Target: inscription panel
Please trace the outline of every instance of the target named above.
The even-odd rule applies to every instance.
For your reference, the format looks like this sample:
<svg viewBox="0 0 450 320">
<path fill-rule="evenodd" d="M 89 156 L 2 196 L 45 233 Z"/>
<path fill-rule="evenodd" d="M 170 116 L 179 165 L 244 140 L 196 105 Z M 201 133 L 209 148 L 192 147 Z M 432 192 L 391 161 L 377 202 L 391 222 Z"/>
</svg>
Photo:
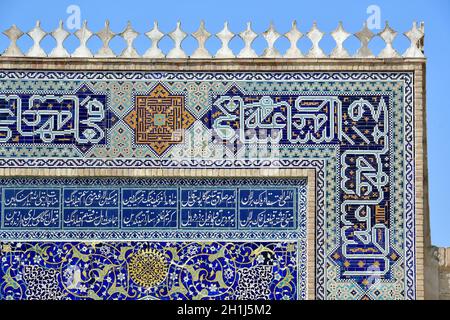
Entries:
<svg viewBox="0 0 450 320">
<path fill-rule="evenodd" d="M 204 231 L 226 230 L 230 239 L 241 237 L 246 237 L 245 230 L 253 231 L 252 238 L 262 238 L 257 231 L 273 230 L 272 237 L 281 238 L 277 233 L 291 230 L 291 236 L 303 237 L 305 233 L 304 226 L 300 226 L 296 221 L 306 221 L 306 188 L 307 182 L 305 178 L 275 179 L 247 179 L 243 178 L 227 179 L 117 179 L 100 178 L 95 181 L 96 186 L 92 186 L 89 179 L 29 179 L 22 182 L 32 184 L 32 187 L 13 179 L 2 180 L 0 210 L 0 218 L 2 229 L 7 230 L 23 231 L 23 237 L 31 239 L 35 236 L 32 229 L 47 229 L 46 237 L 52 238 L 55 231 L 59 239 L 78 239 L 100 230 L 109 231 L 110 237 L 120 239 L 137 237 L 139 230 L 153 230 L 156 238 L 168 236 L 162 230 L 184 230 L 186 234 Z M 5 238 L 10 234 L 0 229 L 0 237 Z M 208 233 L 208 237 L 215 238 L 214 233 Z M 71 229 L 72 233 L 60 232 Z"/>
</svg>

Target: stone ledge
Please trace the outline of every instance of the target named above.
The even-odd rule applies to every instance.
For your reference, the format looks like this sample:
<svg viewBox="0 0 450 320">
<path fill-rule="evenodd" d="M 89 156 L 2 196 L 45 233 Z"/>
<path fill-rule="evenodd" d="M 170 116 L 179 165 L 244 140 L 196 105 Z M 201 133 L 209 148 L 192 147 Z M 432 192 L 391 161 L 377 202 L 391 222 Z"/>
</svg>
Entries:
<svg viewBox="0 0 450 320">
<path fill-rule="evenodd" d="M 109 69 L 131 71 L 148 71 L 153 70 L 164 71 L 168 70 L 173 71 L 192 70 L 199 71 L 230 70 L 241 71 L 242 67 L 246 67 L 253 71 L 270 71 L 274 69 L 287 70 L 306 70 L 311 71 L 329 69 L 333 71 L 344 70 L 357 70 L 362 71 L 374 68 L 381 71 L 388 67 L 390 71 L 405 70 L 412 70 L 419 73 L 426 62 L 426 58 L 392 58 L 388 59 L 376 58 L 310 58 L 288 59 L 280 58 L 276 59 L 262 58 L 242 59 L 238 58 L 228 59 L 163 59 L 133 58 L 50 58 L 28 57 L 14 57 L 0 56 L 0 69 L 26 69 L 79 70 L 105 70 Z"/>
</svg>

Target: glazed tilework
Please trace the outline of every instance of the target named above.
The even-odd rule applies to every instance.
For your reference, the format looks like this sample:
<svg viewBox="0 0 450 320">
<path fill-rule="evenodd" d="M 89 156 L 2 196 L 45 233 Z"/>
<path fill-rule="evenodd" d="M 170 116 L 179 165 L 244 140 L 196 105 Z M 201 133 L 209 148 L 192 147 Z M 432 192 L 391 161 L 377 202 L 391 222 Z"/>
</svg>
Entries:
<svg viewBox="0 0 450 320">
<path fill-rule="evenodd" d="M 236 280 L 230 290 L 250 298 L 253 276 L 267 288 L 265 298 L 306 298 L 305 277 L 315 277 L 315 297 L 319 299 L 415 299 L 415 221 L 413 105 L 413 72 L 300 72 L 296 73 L 194 72 L 39 72 L 2 71 L 0 86 L 0 166 L 11 168 L 213 168 L 243 169 L 248 168 L 302 168 L 315 170 L 315 275 L 299 273 L 307 245 L 302 246 L 303 236 L 286 230 L 295 225 L 287 208 L 285 214 L 286 222 L 261 231 L 252 222 L 245 228 L 239 227 L 248 216 L 244 208 L 220 216 L 227 221 L 228 234 L 223 241 L 206 229 L 183 231 L 183 213 L 177 211 L 177 230 L 170 231 L 176 241 L 170 245 L 183 246 L 195 239 L 194 243 L 213 255 L 203 240 L 213 241 L 211 246 L 255 246 L 255 258 L 248 267 L 236 266 Z M 156 248 L 167 243 L 157 237 L 161 224 L 154 230 L 117 232 L 101 231 L 89 225 L 82 231 L 64 230 L 56 233 L 40 229 L 24 233 L 17 229 L 9 230 L 3 218 L 1 236 L 6 240 L 21 238 L 28 241 L 21 245 L 34 247 L 41 259 L 46 257 L 44 246 L 61 253 L 50 255 L 57 260 L 70 253 L 64 246 L 87 246 L 79 241 L 93 236 L 103 246 L 121 246 L 107 239 L 141 240 L 130 245 L 130 256 L 122 255 L 122 263 L 139 266 L 138 261 L 154 261 L 160 270 L 168 269 L 167 274 L 153 273 L 141 280 L 129 266 L 123 277 L 131 277 L 134 286 L 145 283 L 168 290 L 175 257 Z M 63 297 L 72 298 L 73 291 L 63 290 L 61 270 L 53 271 L 44 263 L 27 260 L 28 280 L 10 263 L 23 252 L 17 242 L 4 242 L 2 270 L 12 285 L 6 289 L 2 287 L 2 297 L 10 296 L 6 291 L 28 285 L 32 289 L 32 273 L 47 270 L 56 292 L 62 291 Z M 208 284 L 194 282 L 199 269 L 190 269 L 193 280 L 186 279 L 184 286 L 196 286 L 197 297 L 236 297 L 231 294 L 214 296 L 209 289 L 198 295 Z M 282 265 L 278 274 L 273 265 L 278 257 L 273 245 L 295 254 L 293 266 Z M 128 290 L 115 282 L 113 289 L 100 282 L 86 291 L 114 299 L 114 291 Z M 64 190 L 72 188 L 74 181 L 51 179 L 50 184 L 61 184 L 60 188 L 46 189 L 64 199 Z M 122 227 L 127 209 L 116 210 L 114 202 L 106 211 L 117 217 L 109 227 Z M 120 191 L 103 186 L 101 190 L 114 192 L 123 197 L 128 191 L 122 185 Z M 39 182 L 25 177 L 23 182 L 14 181 L 22 188 Z M 55 235 L 68 242 L 35 242 Z M 188 225 L 194 229 L 205 222 L 202 218 Z M 265 248 L 271 249 L 270 259 L 258 253 Z M 150 292 L 148 297 L 175 298 L 171 295 L 156 295 Z M 274 241 L 255 237 L 260 231 Z M 7 185 L 2 192 L 7 194 L 15 191 Z M 283 294 L 277 292 L 288 288 L 294 292 Z M 77 190 L 88 186 L 74 182 Z M 235 191 L 238 196 L 242 183 L 238 182 Z M 62 215 L 74 208 L 61 208 Z M 136 232 L 146 232 L 142 238 L 136 237 Z M 284 287 L 290 280 L 298 285 Z M 185 292 L 180 298 L 194 297 Z M 182 196 L 183 190 L 179 189 L 176 197 Z M 3 201 L 2 213 L 8 208 Z M 219 280 L 220 288 L 228 286 Z M 105 262 L 98 262 L 108 270 Z M 245 242 L 237 241 L 236 234 Z"/>
<path fill-rule="evenodd" d="M 296 242 L 168 242 L 142 242 L 34 242 L 3 244 L 2 267 L 0 271 L 3 280 L 0 284 L 1 295 L 3 299 L 90 299 L 297 299 L 299 290 L 297 283 L 298 276 Z M 153 269 L 143 268 L 149 262 Z"/>
<path fill-rule="evenodd" d="M 142 240 L 206 238 L 227 240 L 240 239 L 264 240 L 301 239 L 305 242 L 307 212 L 306 214 L 307 182 L 306 178 L 269 178 L 189 179 L 161 178 L 153 179 L 131 178 L 69 178 L 63 179 L 26 178 L 22 179 L 0 179 L 0 219 L 1 223 L 0 238 L 9 240 L 20 239 L 47 239 L 58 240 L 103 239 L 116 240 L 131 239 Z"/>
</svg>

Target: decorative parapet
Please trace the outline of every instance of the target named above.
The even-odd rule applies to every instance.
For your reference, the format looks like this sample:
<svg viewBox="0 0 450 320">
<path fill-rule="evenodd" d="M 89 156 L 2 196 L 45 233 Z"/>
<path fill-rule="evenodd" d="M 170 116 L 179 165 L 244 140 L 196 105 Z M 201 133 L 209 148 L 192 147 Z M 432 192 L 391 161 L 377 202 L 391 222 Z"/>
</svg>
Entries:
<svg viewBox="0 0 450 320">
<path fill-rule="evenodd" d="M 328 56 L 319 45 L 325 33 L 320 30 L 315 22 L 308 32 L 304 34 L 298 30 L 296 20 L 292 24 L 292 28 L 284 34 L 278 33 L 272 23 L 265 32 L 259 34 L 252 30 L 250 22 L 245 30 L 237 34 L 230 31 L 226 21 L 223 29 L 214 35 L 221 41 L 221 47 L 213 54 L 206 48 L 206 41 L 211 37 L 211 33 L 207 31 L 204 22 L 200 23 L 199 29 L 190 35 L 197 40 L 198 46 L 189 57 L 181 46 L 188 34 L 182 30 L 180 21 L 176 24 L 176 28 L 170 33 L 164 33 L 159 30 L 157 22 L 155 22 L 152 29 L 144 34 L 151 40 L 151 45 L 142 56 L 135 50 L 133 42 L 139 34 L 129 22 L 122 33 L 114 33 L 110 28 L 107 20 L 103 29 L 95 33 L 90 30 L 86 21 L 74 34 L 79 39 L 79 45 L 71 55 L 64 46 L 64 42 L 70 34 L 60 21 L 58 28 L 50 33 L 42 29 L 38 20 L 35 27 L 26 33 L 22 31 L 15 25 L 3 32 L 10 40 L 8 48 L 3 52 L 2 56 L 13 57 L 39 57 L 62 58 L 72 57 L 83 58 L 147 58 L 156 59 L 167 58 L 171 59 L 184 58 L 200 59 L 205 58 L 225 59 L 236 58 L 344 58 L 424 58 L 423 46 L 424 40 L 424 23 L 418 25 L 414 22 L 411 29 L 403 34 L 410 41 L 410 45 L 404 53 L 400 54 L 393 46 L 393 42 L 397 35 L 396 31 L 391 28 L 386 21 L 385 29 L 375 35 L 365 24 L 361 31 L 352 34 L 346 31 L 341 22 L 335 30 L 329 33 L 337 44 Z M 120 37 L 126 42 L 126 47 L 118 56 L 109 46 L 109 42 L 115 37 Z M 352 35 L 360 41 L 360 46 L 354 55 L 350 55 L 343 43 Z M 376 57 L 369 48 L 370 41 L 376 37 L 380 37 L 386 45 Z M 27 34 L 34 42 L 27 52 L 23 53 L 17 44 L 18 39 Z M 252 43 L 259 35 L 265 39 L 267 45 L 262 54 L 258 55 L 252 47 Z M 174 43 L 173 48 L 166 54 L 159 48 L 159 41 L 167 35 Z M 55 47 L 48 53 L 39 45 L 46 36 L 54 37 L 56 43 Z M 93 36 L 97 36 L 102 41 L 102 46 L 96 53 L 92 53 L 87 43 Z M 280 53 L 275 46 L 276 41 L 283 37 L 287 38 L 291 45 L 284 54 Z M 237 35 L 244 43 L 243 49 L 236 53 L 229 46 L 229 42 Z M 312 45 L 308 52 L 303 53 L 296 44 L 302 37 L 306 37 L 311 41 Z"/>
</svg>

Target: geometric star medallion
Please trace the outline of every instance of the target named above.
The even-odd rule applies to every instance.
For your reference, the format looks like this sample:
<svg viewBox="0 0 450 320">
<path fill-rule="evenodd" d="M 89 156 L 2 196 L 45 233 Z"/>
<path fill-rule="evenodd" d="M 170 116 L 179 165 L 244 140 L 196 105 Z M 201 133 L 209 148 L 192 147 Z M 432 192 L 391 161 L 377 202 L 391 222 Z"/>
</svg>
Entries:
<svg viewBox="0 0 450 320">
<path fill-rule="evenodd" d="M 165 257 L 163 253 L 154 249 L 142 249 L 138 252 L 133 254 L 131 257 L 129 265 L 129 273 L 132 280 L 139 285 L 146 288 L 150 288 L 156 286 L 162 282 L 166 277 L 168 273 L 168 264 Z"/>
<path fill-rule="evenodd" d="M 134 107 L 124 120 L 135 131 L 135 144 L 145 144 L 151 147 L 158 155 L 162 155 L 167 149 L 173 145 L 184 142 L 184 131 L 194 123 L 195 119 L 190 112 L 185 109 L 185 97 L 182 95 L 172 95 L 162 84 L 158 84 L 147 96 L 136 96 Z"/>
</svg>

